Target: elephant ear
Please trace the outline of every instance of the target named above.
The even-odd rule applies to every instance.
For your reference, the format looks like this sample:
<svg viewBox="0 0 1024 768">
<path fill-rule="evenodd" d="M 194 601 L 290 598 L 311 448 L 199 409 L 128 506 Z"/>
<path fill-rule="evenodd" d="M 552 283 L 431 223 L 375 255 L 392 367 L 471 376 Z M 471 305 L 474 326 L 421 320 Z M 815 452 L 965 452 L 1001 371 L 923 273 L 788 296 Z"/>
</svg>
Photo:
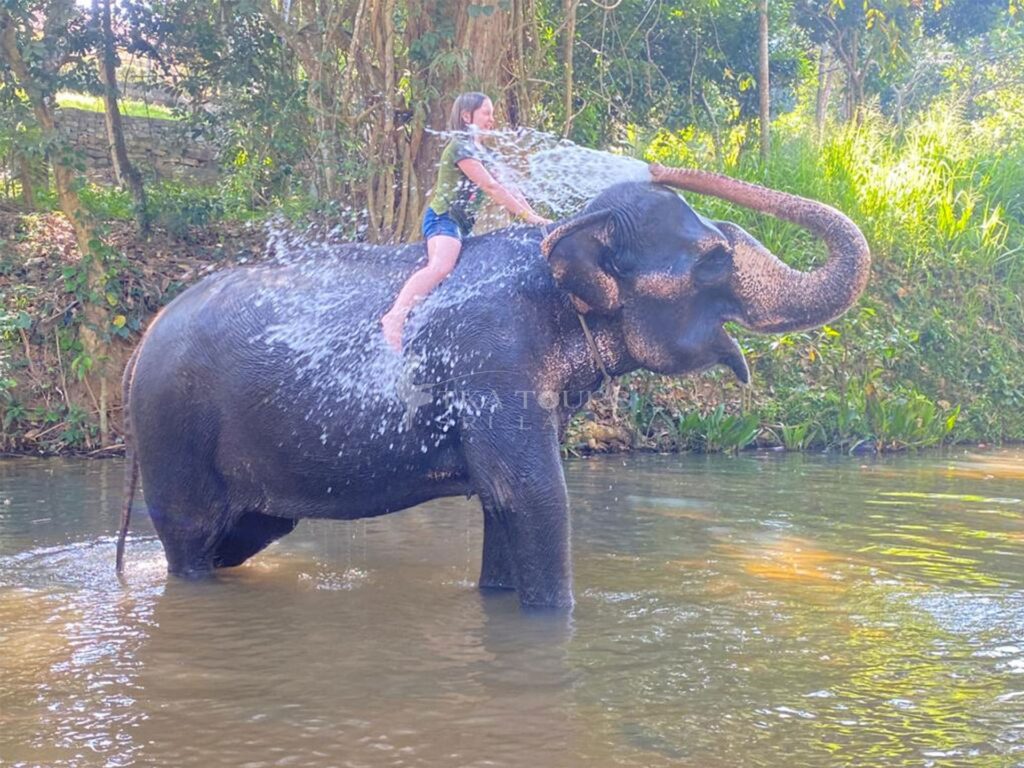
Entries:
<svg viewBox="0 0 1024 768">
<path fill-rule="evenodd" d="M 556 283 L 571 294 L 578 309 L 582 311 L 592 310 L 601 313 L 611 313 L 621 308 L 618 283 L 610 270 L 614 260 L 616 232 L 612 210 L 602 210 L 579 216 L 558 224 L 541 242 L 541 252 L 548 258 Z"/>
</svg>

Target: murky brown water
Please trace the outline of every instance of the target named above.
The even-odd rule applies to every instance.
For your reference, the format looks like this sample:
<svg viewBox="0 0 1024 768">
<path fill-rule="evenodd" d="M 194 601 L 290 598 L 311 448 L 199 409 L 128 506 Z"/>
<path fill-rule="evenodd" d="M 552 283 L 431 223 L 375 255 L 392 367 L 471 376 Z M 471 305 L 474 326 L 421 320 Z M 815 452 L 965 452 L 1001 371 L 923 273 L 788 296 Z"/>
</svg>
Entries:
<svg viewBox="0 0 1024 768">
<path fill-rule="evenodd" d="M 354 523 L 308 523 L 247 565 L 207 583 L 167 582 L 162 554 L 143 513 L 136 515 L 125 586 L 113 574 L 113 539 L 122 482 L 120 461 L 0 461 L 0 764 L 80 766 L 772 766 L 1024 766 L 1024 451 L 864 460 L 772 455 L 727 458 L 634 456 L 567 463 L 573 505 L 577 609 L 571 619 L 523 614 L 512 595 L 483 598 L 475 589 L 482 526 L 476 501 L 439 501 L 399 515 Z"/>
</svg>

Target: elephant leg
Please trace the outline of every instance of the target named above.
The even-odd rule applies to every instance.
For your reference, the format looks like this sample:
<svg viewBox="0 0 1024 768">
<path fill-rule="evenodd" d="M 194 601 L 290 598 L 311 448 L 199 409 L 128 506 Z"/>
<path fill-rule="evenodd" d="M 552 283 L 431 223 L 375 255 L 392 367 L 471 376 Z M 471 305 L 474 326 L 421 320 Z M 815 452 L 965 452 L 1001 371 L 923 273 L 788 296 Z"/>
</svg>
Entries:
<svg viewBox="0 0 1024 768">
<path fill-rule="evenodd" d="M 184 577 L 210 576 L 214 568 L 213 557 L 220 540 L 233 521 L 227 484 L 215 467 L 216 425 L 217 415 L 209 404 L 199 400 L 193 407 L 182 402 L 175 402 L 160 408 L 143 408 L 137 420 L 133 411 L 133 430 L 138 436 L 135 448 L 138 457 L 145 501 L 151 520 L 164 548 L 169 574 Z M 133 384 L 133 396 L 141 390 L 138 378 Z M 145 357 L 144 353 L 136 367 L 136 376 Z"/>
<path fill-rule="evenodd" d="M 492 572 L 503 580 L 512 575 L 521 604 L 528 607 L 570 608 L 573 603 L 571 582 L 569 509 L 557 438 L 557 430 L 548 413 L 525 414 L 513 405 L 504 409 L 486 426 L 475 425 L 463 429 L 463 445 L 471 482 L 481 499 L 485 512 L 484 571 L 489 580 Z M 504 531 L 508 557 L 503 562 L 496 527 Z"/>
<path fill-rule="evenodd" d="M 480 589 L 512 590 L 516 588 L 512 557 L 504 522 L 500 518 L 498 511 L 484 504 L 484 525 L 482 563 L 479 583 Z"/>
<path fill-rule="evenodd" d="M 570 547 L 570 525 L 567 499 L 559 465 L 559 483 L 536 487 L 519 493 L 511 505 L 512 519 L 509 527 L 510 543 L 516 579 L 516 586 L 521 604 L 528 607 L 572 608 L 573 604 Z M 532 482 L 533 478 L 526 477 L 525 482 Z"/>
<path fill-rule="evenodd" d="M 215 548 L 211 562 L 215 568 L 233 567 L 239 565 L 278 539 L 288 534 L 296 527 L 298 520 L 273 516 L 258 512 L 251 511 L 243 514 L 223 536 Z"/>
<path fill-rule="evenodd" d="M 187 578 L 199 578 L 210 575 L 213 569 L 213 551 L 218 537 L 216 533 L 196 524 L 196 518 L 176 513 L 162 505 L 148 504 L 150 515 L 165 552 L 169 574 Z"/>
</svg>

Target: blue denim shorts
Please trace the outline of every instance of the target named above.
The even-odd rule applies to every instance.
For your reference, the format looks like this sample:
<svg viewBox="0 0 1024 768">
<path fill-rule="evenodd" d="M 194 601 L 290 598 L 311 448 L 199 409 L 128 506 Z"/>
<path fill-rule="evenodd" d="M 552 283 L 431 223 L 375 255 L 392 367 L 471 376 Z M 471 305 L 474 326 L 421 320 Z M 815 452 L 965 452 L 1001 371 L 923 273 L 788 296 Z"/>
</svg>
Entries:
<svg viewBox="0 0 1024 768">
<path fill-rule="evenodd" d="M 448 213 L 438 214 L 432 208 L 428 206 L 424 215 L 422 227 L 422 233 L 425 240 L 438 235 L 443 235 L 456 238 L 462 240 L 465 236 L 458 224 Z"/>
</svg>

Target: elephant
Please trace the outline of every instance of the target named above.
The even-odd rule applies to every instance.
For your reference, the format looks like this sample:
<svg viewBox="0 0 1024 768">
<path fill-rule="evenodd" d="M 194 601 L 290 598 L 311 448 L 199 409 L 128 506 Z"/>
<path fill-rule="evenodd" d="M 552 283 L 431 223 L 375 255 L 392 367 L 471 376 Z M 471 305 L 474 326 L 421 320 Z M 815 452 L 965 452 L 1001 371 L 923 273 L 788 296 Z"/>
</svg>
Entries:
<svg viewBox="0 0 1024 768">
<path fill-rule="evenodd" d="M 569 506 L 559 443 L 568 420 L 607 379 L 640 369 L 679 376 L 724 364 L 745 384 L 750 376 L 740 345 L 722 327 L 729 320 L 755 332 L 776 333 L 816 327 L 851 308 L 867 284 L 870 265 L 869 245 L 853 221 L 825 204 L 707 172 L 649 166 L 650 181 L 621 182 L 598 194 L 580 214 L 540 229 L 517 225 L 466 239 L 457 268 L 409 318 L 400 357 L 385 347 L 378 320 L 424 255 L 422 243 L 398 245 L 278 243 L 279 259 L 215 272 L 179 295 L 151 323 L 125 370 L 126 488 L 116 566 L 120 573 L 133 492 L 140 470 L 145 501 L 173 576 L 198 577 L 241 564 L 308 518 L 354 520 L 396 512 L 441 496 L 478 496 L 484 514 L 480 589 L 515 590 L 522 606 L 566 610 L 573 606 Z M 791 269 L 735 223 L 709 220 L 694 211 L 679 191 L 707 194 L 795 223 L 826 242 L 826 262 L 806 272 Z"/>
</svg>

